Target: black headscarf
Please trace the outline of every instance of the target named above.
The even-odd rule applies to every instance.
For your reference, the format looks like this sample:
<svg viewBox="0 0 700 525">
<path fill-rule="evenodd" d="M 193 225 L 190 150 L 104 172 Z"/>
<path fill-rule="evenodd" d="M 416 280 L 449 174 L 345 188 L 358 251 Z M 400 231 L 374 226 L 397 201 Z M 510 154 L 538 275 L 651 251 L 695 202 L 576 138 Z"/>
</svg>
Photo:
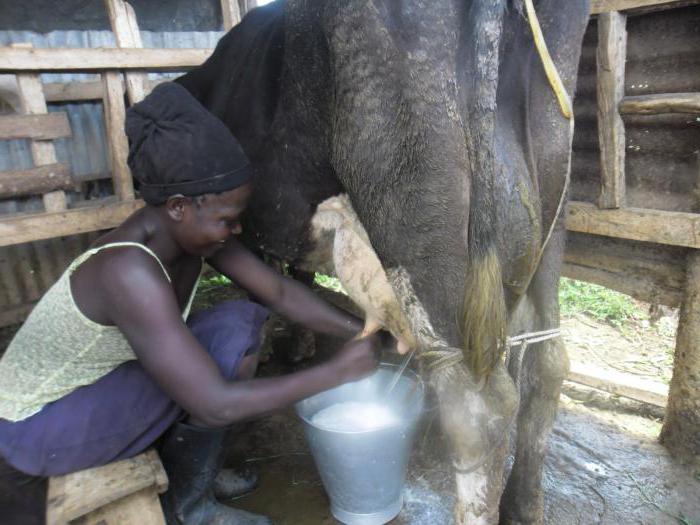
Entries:
<svg viewBox="0 0 700 525">
<path fill-rule="evenodd" d="M 125 129 L 130 142 L 128 163 L 133 175 L 140 183 L 139 191 L 146 202 L 155 205 L 162 204 L 172 195 L 196 196 L 208 193 L 219 193 L 233 189 L 249 181 L 252 176 L 252 169 L 249 161 L 238 142 L 226 126 L 203 106 L 181 85 L 171 82 L 158 85 L 143 101 L 132 106 L 126 113 Z"/>
</svg>

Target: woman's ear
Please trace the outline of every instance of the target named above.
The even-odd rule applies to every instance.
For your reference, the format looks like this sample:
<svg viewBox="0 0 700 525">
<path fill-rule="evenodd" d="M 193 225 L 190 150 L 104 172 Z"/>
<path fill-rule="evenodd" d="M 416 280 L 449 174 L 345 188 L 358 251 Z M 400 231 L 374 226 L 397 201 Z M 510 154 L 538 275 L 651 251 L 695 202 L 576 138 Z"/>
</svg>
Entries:
<svg viewBox="0 0 700 525">
<path fill-rule="evenodd" d="M 184 218 L 188 207 L 192 205 L 192 199 L 179 194 L 168 197 L 165 205 L 168 215 L 171 219 L 177 222 L 181 222 Z"/>
</svg>

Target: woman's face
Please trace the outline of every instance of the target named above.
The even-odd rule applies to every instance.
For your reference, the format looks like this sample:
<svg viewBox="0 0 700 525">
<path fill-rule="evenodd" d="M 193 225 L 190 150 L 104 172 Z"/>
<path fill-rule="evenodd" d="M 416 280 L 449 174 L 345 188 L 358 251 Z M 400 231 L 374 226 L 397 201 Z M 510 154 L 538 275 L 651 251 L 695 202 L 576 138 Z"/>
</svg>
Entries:
<svg viewBox="0 0 700 525">
<path fill-rule="evenodd" d="M 252 190 L 252 184 L 248 183 L 230 191 L 218 194 L 209 194 L 198 197 L 191 198 L 183 211 L 183 219 L 180 225 L 179 241 L 185 252 L 204 257 L 209 257 L 219 250 L 230 237 L 242 233 L 242 228 L 240 219 L 247 206 Z"/>
</svg>

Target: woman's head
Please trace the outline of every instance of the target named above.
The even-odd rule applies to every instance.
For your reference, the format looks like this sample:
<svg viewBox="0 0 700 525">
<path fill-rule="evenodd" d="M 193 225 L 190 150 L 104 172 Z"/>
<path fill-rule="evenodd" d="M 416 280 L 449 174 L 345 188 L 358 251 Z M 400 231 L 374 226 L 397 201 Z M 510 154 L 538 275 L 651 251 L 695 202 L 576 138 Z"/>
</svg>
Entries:
<svg viewBox="0 0 700 525">
<path fill-rule="evenodd" d="M 211 193 L 193 197 L 178 195 L 170 196 L 162 207 L 170 222 L 170 231 L 176 241 L 185 252 L 206 257 L 212 256 L 231 236 L 241 233 L 241 217 L 247 206 L 252 190 L 252 183 L 248 182 L 234 189 L 219 193 Z"/>
<path fill-rule="evenodd" d="M 142 101 L 129 108 L 126 117 L 126 130 L 130 146 L 128 160 L 133 175 L 139 182 L 139 192 L 148 205 L 162 207 L 173 224 L 173 231 L 184 250 L 205 255 L 229 236 L 240 232 L 240 216 L 248 202 L 251 190 L 252 169 L 249 161 L 238 142 L 225 125 L 205 108 L 184 88 L 177 83 L 168 82 L 158 86 Z"/>
</svg>

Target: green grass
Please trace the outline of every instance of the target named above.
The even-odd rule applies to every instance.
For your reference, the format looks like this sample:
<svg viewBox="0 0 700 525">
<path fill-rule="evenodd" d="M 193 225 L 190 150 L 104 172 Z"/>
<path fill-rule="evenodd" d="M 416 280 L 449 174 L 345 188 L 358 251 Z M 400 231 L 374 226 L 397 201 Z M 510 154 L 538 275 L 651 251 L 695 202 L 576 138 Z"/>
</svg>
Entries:
<svg viewBox="0 0 700 525">
<path fill-rule="evenodd" d="M 637 305 L 632 298 L 624 294 L 590 283 L 562 278 L 559 287 L 559 296 L 561 315 L 570 316 L 577 314 L 584 314 L 601 321 L 605 321 L 615 326 L 621 326 L 628 320 L 645 318 L 645 314 Z"/>
<path fill-rule="evenodd" d="M 207 277 L 202 278 L 199 282 L 198 289 L 201 290 L 206 290 L 211 288 L 215 288 L 220 286 L 225 285 L 231 284 L 231 280 L 225 276 L 217 273 L 217 274 Z"/>
<path fill-rule="evenodd" d="M 314 280 L 315 284 L 333 291 L 339 293 L 347 294 L 339 280 L 337 278 L 316 272 Z"/>
</svg>

